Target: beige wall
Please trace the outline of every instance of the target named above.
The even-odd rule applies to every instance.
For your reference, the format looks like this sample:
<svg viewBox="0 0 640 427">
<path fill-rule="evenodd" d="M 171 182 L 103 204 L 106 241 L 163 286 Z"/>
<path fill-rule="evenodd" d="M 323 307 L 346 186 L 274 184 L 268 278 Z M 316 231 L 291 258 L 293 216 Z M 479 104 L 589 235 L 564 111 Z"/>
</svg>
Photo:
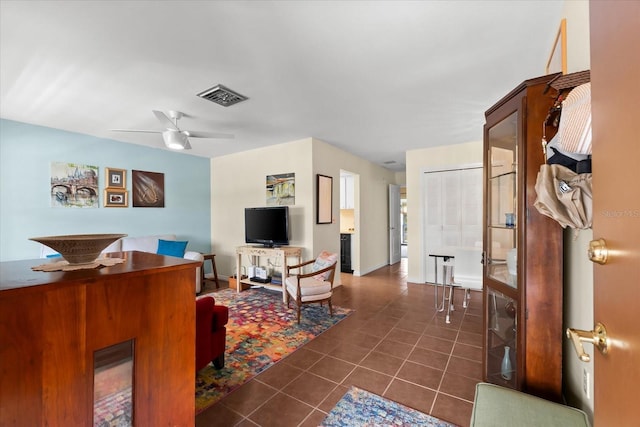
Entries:
<svg viewBox="0 0 640 427">
<path fill-rule="evenodd" d="M 593 230 L 583 230 L 576 232 L 568 228 L 564 233 L 564 252 L 565 256 L 564 267 L 564 326 L 590 330 L 594 327 L 593 308 L 593 266 L 586 256 L 589 241 L 593 239 Z M 567 60 L 569 73 L 590 69 L 589 14 L 589 3 L 585 0 L 578 1 L 566 1 L 562 15 L 567 19 Z M 591 415 L 593 411 L 593 398 L 588 399 L 582 388 L 583 370 L 586 369 L 591 379 L 590 396 L 594 395 L 595 380 L 593 374 L 593 361 L 586 363 L 579 360 L 569 339 L 565 339 L 563 349 L 563 366 L 564 376 L 563 381 L 565 396 L 569 405 L 580 408 Z"/>
<path fill-rule="evenodd" d="M 481 164 L 483 160 L 482 151 L 483 143 L 480 141 L 444 146 L 407 151 L 406 156 L 406 168 L 408 241 L 407 247 L 408 253 L 408 282 L 425 283 L 425 270 L 426 256 L 424 252 L 424 233 L 423 220 L 424 216 L 423 183 L 423 175 L 425 171 L 462 165 Z"/>
<path fill-rule="evenodd" d="M 309 248 L 304 254 L 305 258 L 311 256 L 313 237 L 312 225 L 306 221 L 313 209 L 313 201 L 312 197 L 314 185 L 310 171 L 312 167 L 311 150 L 311 139 L 306 139 L 228 155 L 211 159 L 211 235 L 212 249 L 216 256 L 216 264 L 220 275 L 227 277 L 235 271 L 235 247 L 244 244 L 244 208 L 266 206 L 266 176 L 272 174 L 295 173 L 295 205 L 290 207 L 290 223 L 291 245 Z"/>
<path fill-rule="evenodd" d="M 323 249 L 339 253 L 340 246 L 339 233 L 339 184 L 340 168 L 355 173 L 355 218 L 357 231 L 352 240 L 354 257 L 353 266 L 355 273 L 365 274 L 388 263 L 387 185 L 395 179 L 392 172 L 316 139 L 307 138 L 302 140 L 276 145 L 215 158 L 211 160 L 211 184 L 212 192 L 211 239 L 219 274 L 226 278 L 235 271 L 235 247 L 244 244 L 244 208 L 266 205 L 265 179 L 268 174 L 295 173 L 295 205 L 290 206 L 291 226 L 291 245 L 304 247 L 303 258 L 309 259 Z M 333 176 L 333 224 L 316 224 L 316 174 Z"/>
<path fill-rule="evenodd" d="M 334 223 L 328 234 L 325 228 L 317 227 L 315 238 L 316 246 L 331 243 L 339 244 L 339 182 L 340 170 L 348 171 L 354 175 L 354 210 L 355 232 L 352 237 L 352 267 L 355 275 L 364 275 L 388 264 L 389 250 L 388 227 L 388 184 L 395 184 L 395 174 L 389 170 L 346 152 L 327 143 L 314 139 L 313 150 L 313 160 L 314 174 L 319 173 L 334 177 L 334 183 L 333 213 Z"/>
</svg>

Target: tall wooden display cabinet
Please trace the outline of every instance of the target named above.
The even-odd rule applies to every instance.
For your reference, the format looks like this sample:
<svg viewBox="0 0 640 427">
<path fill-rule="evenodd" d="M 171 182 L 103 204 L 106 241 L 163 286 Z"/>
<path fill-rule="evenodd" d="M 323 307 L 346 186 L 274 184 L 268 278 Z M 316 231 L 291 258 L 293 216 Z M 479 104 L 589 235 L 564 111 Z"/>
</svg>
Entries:
<svg viewBox="0 0 640 427">
<path fill-rule="evenodd" d="M 484 295 L 483 299 L 485 319 L 483 368 L 485 381 L 520 390 L 555 401 L 560 401 L 562 385 L 562 332 L 563 264 L 562 228 L 558 223 L 538 212 L 534 206 L 536 195 L 534 187 L 539 169 L 545 160 L 541 144 L 544 122 L 557 93 L 547 85 L 556 75 L 549 75 L 525 81 L 485 112 L 486 122 L 484 129 Z M 549 140 L 555 133 L 555 128 L 546 127 L 546 136 Z"/>
</svg>

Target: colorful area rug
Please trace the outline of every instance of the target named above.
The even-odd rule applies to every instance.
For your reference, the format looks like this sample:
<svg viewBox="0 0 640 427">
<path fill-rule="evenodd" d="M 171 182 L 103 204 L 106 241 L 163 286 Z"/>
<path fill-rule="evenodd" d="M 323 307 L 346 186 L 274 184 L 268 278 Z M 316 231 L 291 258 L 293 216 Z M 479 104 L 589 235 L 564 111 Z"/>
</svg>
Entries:
<svg viewBox="0 0 640 427">
<path fill-rule="evenodd" d="M 336 324 L 354 311 L 333 306 L 333 317 L 329 316 L 327 305 L 312 304 L 303 306 L 300 324 L 298 326 L 295 304 L 288 308 L 283 302 L 281 293 L 260 288 L 251 289 L 238 293 L 231 288 L 210 294 L 215 298 L 216 303 L 229 307 L 229 321 L 227 325 L 227 338 L 224 369 L 216 370 L 211 363 L 196 375 L 196 413 L 201 412 L 244 383 L 288 355 L 301 346 Z"/>
<path fill-rule="evenodd" d="M 436 418 L 382 397 L 355 387 L 351 387 L 322 422 L 321 426 L 326 427 L 379 426 L 418 426 L 441 427 L 456 427 L 455 425 L 443 421 Z"/>
</svg>

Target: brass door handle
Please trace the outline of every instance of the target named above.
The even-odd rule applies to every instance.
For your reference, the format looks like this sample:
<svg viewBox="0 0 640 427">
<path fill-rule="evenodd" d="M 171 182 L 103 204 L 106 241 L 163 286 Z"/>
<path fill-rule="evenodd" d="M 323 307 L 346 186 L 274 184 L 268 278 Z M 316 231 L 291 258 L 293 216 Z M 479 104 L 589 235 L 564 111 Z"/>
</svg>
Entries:
<svg viewBox="0 0 640 427">
<path fill-rule="evenodd" d="M 603 354 L 607 354 L 609 347 L 609 343 L 605 326 L 601 323 L 597 322 L 594 330 L 589 331 L 567 328 L 566 333 L 567 337 L 571 339 L 579 359 L 584 362 L 590 362 L 590 357 L 584 350 L 582 342 L 587 342 L 591 343 Z"/>
<path fill-rule="evenodd" d="M 608 257 L 608 249 L 606 243 L 604 239 L 596 239 L 598 240 L 593 240 L 589 243 L 588 254 L 589 259 L 593 262 L 603 265 L 607 263 Z"/>
</svg>

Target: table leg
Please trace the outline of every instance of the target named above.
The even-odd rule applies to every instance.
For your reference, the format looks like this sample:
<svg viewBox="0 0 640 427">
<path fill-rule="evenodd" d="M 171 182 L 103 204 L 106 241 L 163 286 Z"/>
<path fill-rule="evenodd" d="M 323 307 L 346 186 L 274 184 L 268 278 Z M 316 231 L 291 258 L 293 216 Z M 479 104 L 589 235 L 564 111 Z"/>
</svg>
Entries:
<svg viewBox="0 0 640 427">
<path fill-rule="evenodd" d="M 283 257 L 282 266 L 283 264 L 282 277 L 281 275 L 282 280 L 281 287 L 282 285 L 283 302 L 288 305 L 288 295 L 286 289 L 286 279 L 287 265 L 288 267 L 287 261 L 287 257 L 285 254 Z"/>
<path fill-rule="evenodd" d="M 236 275 L 236 290 L 238 293 L 241 292 L 242 287 L 241 282 L 241 262 L 242 254 L 238 253 L 240 254 L 237 254 Z"/>
<path fill-rule="evenodd" d="M 435 299 L 434 297 L 435 308 L 437 312 L 441 312 L 445 309 L 444 303 L 445 305 L 445 288 L 443 283 L 442 288 L 442 301 L 440 305 L 438 302 L 439 299 L 438 294 L 438 286 L 440 286 L 438 282 L 438 273 L 437 275 L 438 267 L 437 269 L 438 264 L 437 262 L 438 258 L 437 255 L 434 259 L 434 281 Z"/>
</svg>

